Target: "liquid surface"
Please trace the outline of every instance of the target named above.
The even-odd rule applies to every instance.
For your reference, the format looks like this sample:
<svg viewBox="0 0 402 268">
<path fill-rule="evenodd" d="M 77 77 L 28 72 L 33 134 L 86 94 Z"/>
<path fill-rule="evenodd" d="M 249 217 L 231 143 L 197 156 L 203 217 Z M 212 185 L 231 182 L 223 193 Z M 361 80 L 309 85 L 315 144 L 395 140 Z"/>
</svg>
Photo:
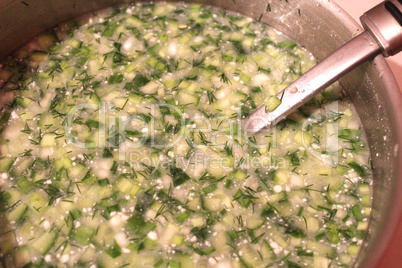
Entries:
<svg viewBox="0 0 402 268">
<path fill-rule="evenodd" d="M 256 21 L 226 12 L 196 5 L 149 4 L 112 9 L 93 15 L 87 20 L 60 26 L 55 35 L 47 34 L 37 38 L 33 51 L 21 50 L 15 59 L 3 65 L 0 75 L 1 87 L 18 90 L 18 96 L 10 113 L 2 117 L 8 124 L 2 131 L 0 150 L 2 229 L 0 247 L 4 266 L 32 266 L 165 267 L 346 267 L 352 264 L 367 230 L 371 201 L 369 160 L 362 128 L 350 104 L 343 100 L 337 86 L 328 89 L 273 128 L 252 137 L 245 136 L 237 123 L 260 105 L 272 105 L 270 98 L 315 64 L 314 57 L 275 30 Z M 46 52 L 45 48 L 52 39 L 61 39 Z"/>
</svg>

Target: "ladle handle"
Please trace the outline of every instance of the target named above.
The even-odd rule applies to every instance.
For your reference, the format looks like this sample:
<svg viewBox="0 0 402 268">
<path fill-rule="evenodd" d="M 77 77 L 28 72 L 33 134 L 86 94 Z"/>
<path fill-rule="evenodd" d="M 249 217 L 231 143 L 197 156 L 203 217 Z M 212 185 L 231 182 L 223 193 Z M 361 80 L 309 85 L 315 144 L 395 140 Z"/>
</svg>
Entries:
<svg viewBox="0 0 402 268">
<path fill-rule="evenodd" d="M 363 14 L 360 18 L 362 24 L 366 31 L 372 35 L 382 50 L 382 54 L 386 57 L 394 55 L 398 53 L 402 50 L 402 0 L 390 0 L 381 3 Z"/>
<path fill-rule="evenodd" d="M 281 104 L 272 111 L 267 111 L 265 104 L 259 108 L 242 121 L 243 129 L 250 135 L 260 131 L 264 128 L 268 126 L 274 125 L 288 115 L 294 110 L 298 108 L 341 77 L 366 61 L 372 59 L 381 53 L 385 56 L 393 55 L 402 50 L 402 0 L 391 0 L 382 3 L 365 13 L 361 18 L 363 24 L 366 31 L 357 36 L 338 49 L 288 86 L 277 94 L 276 97 L 281 100 Z"/>
</svg>

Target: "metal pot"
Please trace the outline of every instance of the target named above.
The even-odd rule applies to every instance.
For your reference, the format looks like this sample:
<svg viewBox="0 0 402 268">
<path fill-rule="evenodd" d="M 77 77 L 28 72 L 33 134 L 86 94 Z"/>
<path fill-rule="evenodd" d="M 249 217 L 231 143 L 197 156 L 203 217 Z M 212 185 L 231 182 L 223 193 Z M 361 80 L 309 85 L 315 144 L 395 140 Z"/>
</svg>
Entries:
<svg viewBox="0 0 402 268">
<path fill-rule="evenodd" d="M 365 242 L 355 264 L 358 267 L 375 267 L 388 244 L 393 233 L 402 208 L 402 115 L 400 111 L 402 104 L 402 99 L 397 85 L 387 64 L 382 56 L 378 56 L 375 60 L 362 66 L 339 81 L 360 115 L 367 136 L 371 154 L 374 182 L 374 195 L 371 219 Z M 269 24 L 286 34 L 292 39 L 305 47 L 320 60 L 341 45 L 362 31 L 356 22 L 333 2 L 326 0 L 289 0 L 285 1 L 263 0 L 223 0 L 217 1 L 198 0 L 189 2 L 196 2 L 211 5 L 241 13 Z M 39 33 L 69 19 L 86 12 L 114 5 L 130 2 L 129 0 L 88 0 L 84 1 L 72 0 L 42 0 L 30 1 L 0 0 L 0 59 L 11 53 L 15 49 Z"/>
</svg>

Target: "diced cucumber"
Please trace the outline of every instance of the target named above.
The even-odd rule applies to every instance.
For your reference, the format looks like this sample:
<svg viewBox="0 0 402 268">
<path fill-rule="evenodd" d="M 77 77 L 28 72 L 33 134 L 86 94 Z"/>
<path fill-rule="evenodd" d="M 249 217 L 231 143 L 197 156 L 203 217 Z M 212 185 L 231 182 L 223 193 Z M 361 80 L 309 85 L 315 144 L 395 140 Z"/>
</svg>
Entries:
<svg viewBox="0 0 402 268">
<path fill-rule="evenodd" d="M 368 226 L 368 222 L 359 222 L 357 228 L 357 230 L 367 230 Z"/>
<path fill-rule="evenodd" d="M 55 161 L 55 165 L 59 170 L 63 168 L 68 169 L 69 169 L 73 167 L 73 165 L 71 161 L 68 157 L 64 157 Z"/>
<path fill-rule="evenodd" d="M 52 147 L 56 145 L 55 135 L 53 134 L 44 134 L 42 138 L 40 143 L 41 147 Z"/>
<path fill-rule="evenodd" d="M 122 177 L 116 181 L 116 185 L 115 185 L 118 190 L 126 194 L 129 194 L 134 197 L 140 188 L 139 186 L 135 184 L 127 178 Z"/>
<path fill-rule="evenodd" d="M 313 217 L 307 217 L 306 219 L 307 225 L 307 229 L 312 232 L 315 233 L 320 229 L 319 221 Z"/>
<path fill-rule="evenodd" d="M 272 235 L 271 237 L 273 241 L 274 241 L 283 249 L 287 248 L 288 244 L 288 242 L 284 239 L 283 235 L 278 232 L 279 231 L 274 230 L 272 231 Z"/>
<path fill-rule="evenodd" d="M 316 255 L 314 257 L 314 268 L 328 268 L 331 262 L 331 260 L 325 257 Z"/>
<path fill-rule="evenodd" d="M 0 159 L 0 172 L 3 173 L 8 172 L 11 167 L 16 159 L 17 158 L 8 157 L 4 157 Z"/>
<path fill-rule="evenodd" d="M 187 93 L 183 91 L 180 91 L 178 95 L 178 99 L 180 103 L 180 104 L 184 105 L 193 104 L 198 104 L 199 100 L 200 99 L 191 94 Z"/>
<path fill-rule="evenodd" d="M 89 96 L 88 95 L 86 99 L 88 103 L 92 103 L 98 105 L 100 104 L 100 99 L 98 95 L 97 94 L 93 92 L 93 94 L 92 92 Z"/>
<path fill-rule="evenodd" d="M 213 196 L 208 196 L 203 199 L 204 206 L 209 210 L 214 211 L 221 211 L 222 209 L 222 201 L 220 198 Z"/>
<path fill-rule="evenodd" d="M 148 59 L 147 64 L 150 66 L 155 68 L 155 66 L 159 63 L 158 59 L 154 58 L 156 57 L 152 57 Z"/>
<path fill-rule="evenodd" d="M 173 265 L 172 261 L 168 261 L 168 267 L 174 268 L 177 267 L 183 268 L 185 267 L 192 268 L 196 267 L 194 265 L 193 259 L 191 255 L 181 254 L 176 254 L 175 259 L 176 260 L 177 260 L 176 264 Z M 180 266 L 173 266 L 175 265 L 179 264 L 178 265 Z"/>
<path fill-rule="evenodd" d="M 91 241 L 92 242 L 97 246 L 102 247 L 107 243 L 109 243 L 114 240 L 113 236 L 113 232 L 112 228 L 107 224 L 109 223 L 101 223 L 97 228 L 94 235 L 92 236 Z"/>
<path fill-rule="evenodd" d="M 246 224 L 248 229 L 254 230 L 258 229 L 264 224 L 266 220 L 262 218 L 252 218 L 248 220 Z"/>
<path fill-rule="evenodd" d="M 154 81 L 151 81 L 148 83 L 142 87 L 141 86 L 141 91 L 146 94 L 154 94 L 160 86 L 159 85 L 159 84 Z"/>
<path fill-rule="evenodd" d="M 171 244 L 173 244 L 179 246 L 182 244 L 183 244 L 183 243 L 185 239 L 183 236 L 178 235 L 174 235 L 172 239 Z"/>
<path fill-rule="evenodd" d="M 31 255 L 29 247 L 25 245 L 18 248 L 15 253 L 15 265 L 18 267 L 23 267 L 30 263 L 31 261 Z"/>
<path fill-rule="evenodd" d="M 47 208 L 48 200 L 42 196 L 42 195 L 37 192 L 34 192 L 29 199 L 29 201 L 28 205 L 32 211 L 41 215 Z"/>
<path fill-rule="evenodd" d="M 85 175 L 84 172 L 86 167 L 84 165 L 80 164 L 73 166 L 72 167 L 68 169 L 68 173 L 69 177 L 75 179 L 79 180 Z"/>
<path fill-rule="evenodd" d="M 96 250 L 94 247 L 89 247 L 91 246 L 87 247 L 81 256 L 79 260 L 79 263 L 85 264 L 90 262 L 95 258 Z"/>
<path fill-rule="evenodd" d="M 132 93 L 129 96 L 129 102 L 135 105 L 137 105 L 141 103 L 143 99 L 140 95 Z"/>
<path fill-rule="evenodd" d="M 145 237 L 144 242 L 145 246 L 149 248 L 154 248 L 158 246 L 158 242 L 149 238 L 150 237 Z M 171 243 L 175 245 L 177 244 Z"/>
<path fill-rule="evenodd" d="M 97 266 L 101 268 L 115 267 L 119 267 L 123 265 L 122 260 L 122 259 L 118 257 L 117 259 L 113 258 L 108 254 L 100 254 L 100 255 L 97 259 Z M 142 260 L 139 261 L 142 262 Z"/>
<path fill-rule="evenodd" d="M 186 211 L 182 213 L 176 218 L 178 222 L 182 224 L 183 223 L 192 215 L 188 212 Z"/>
<path fill-rule="evenodd" d="M 83 245 L 88 245 L 90 242 L 90 240 L 95 233 L 95 230 L 87 226 L 80 226 L 72 232 L 72 238 L 77 242 Z"/>
<path fill-rule="evenodd" d="M 243 253 L 242 254 L 240 257 L 242 263 L 246 264 L 246 267 L 258 267 L 256 266 L 260 263 L 260 259 L 257 252 L 254 251 L 250 246 L 246 245 L 239 250 Z"/>
<path fill-rule="evenodd" d="M 10 221 L 14 221 L 16 222 L 20 220 L 26 212 L 28 207 L 23 203 L 19 203 L 7 216 L 7 220 Z"/>
<path fill-rule="evenodd" d="M 164 82 L 164 84 L 168 89 L 172 89 L 173 88 L 177 85 L 177 81 L 173 79 L 172 80 L 168 80 Z"/>
<path fill-rule="evenodd" d="M 16 103 L 20 106 L 24 108 L 27 108 L 32 101 L 33 100 L 27 97 L 17 97 L 16 99 Z"/>
<path fill-rule="evenodd" d="M 70 235 L 71 232 L 74 226 L 73 225 L 73 217 L 69 214 L 65 216 L 56 208 L 55 207 L 51 207 L 45 212 L 46 213 L 42 216 L 50 222 L 53 222 L 61 232 L 65 235 Z"/>
<path fill-rule="evenodd" d="M 32 243 L 32 247 L 37 250 L 40 254 L 45 255 L 51 248 L 55 242 L 57 237 L 57 233 L 53 231 L 49 232 L 47 232 L 43 234 Z"/>
<path fill-rule="evenodd" d="M 33 51 L 30 57 L 31 60 L 35 62 L 38 62 L 43 61 L 47 58 L 48 54 L 47 52 L 41 51 Z"/>
<path fill-rule="evenodd" d="M 370 187 L 368 183 L 360 183 L 359 186 L 359 190 L 361 194 L 369 194 L 370 192 Z"/>
<path fill-rule="evenodd" d="M 244 83 L 248 83 L 252 80 L 251 79 L 248 75 L 244 74 L 243 73 L 240 77 L 241 81 L 246 82 Z"/>
<path fill-rule="evenodd" d="M 136 70 L 136 66 L 134 65 L 127 65 L 124 69 L 124 70 L 126 73 L 130 73 Z"/>
<path fill-rule="evenodd" d="M 246 179 L 247 175 L 247 173 L 245 171 L 238 169 L 234 172 L 234 178 L 239 181 L 242 181 Z"/>
<path fill-rule="evenodd" d="M 270 112 L 274 111 L 281 103 L 281 99 L 280 101 L 276 96 L 270 96 L 266 102 L 265 103 L 266 110 Z"/>
<path fill-rule="evenodd" d="M 371 205 L 372 199 L 370 195 L 368 193 L 367 195 L 363 195 L 361 198 L 361 201 L 362 205 L 369 207 Z"/>
<path fill-rule="evenodd" d="M 310 146 L 313 138 L 312 135 L 305 131 L 299 130 L 294 134 L 293 140 L 303 146 Z"/>
<path fill-rule="evenodd" d="M 311 250 L 315 252 L 321 256 L 326 257 L 333 257 L 335 253 L 335 249 L 329 246 L 324 245 L 321 243 L 312 240 L 308 240 L 310 241 L 307 241 L 307 249 Z"/>
<path fill-rule="evenodd" d="M 32 190 L 32 187 L 27 177 L 23 176 L 24 177 L 20 177 L 17 181 L 17 184 L 21 190 L 22 192 L 26 194 Z"/>
<path fill-rule="evenodd" d="M 274 254 L 272 250 L 272 249 L 268 243 L 264 240 L 261 246 L 261 247 L 260 251 L 262 256 L 263 256 L 264 260 L 269 259 L 267 260 L 272 259 L 273 259 L 275 255 Z"/>
<path fill-rule="evenodd" d="M 360 249 L 359 246 L 355 245 L 350 245 L 347 250 L 348 254 L 352 256 L 356 256 L 358 253 Z"/>
<path fill-rule="evenodd" d="M 171 260 L 170 259 L 167 263 L 167 267 L 170 268 L 180 268 L 182 267 L 180 262 L 175 261 Z"/>
<path fill-rule="evenodd" d="M 274 182 L 276 182 L 278 184 L 287 184 L 289 181 L 289 177 L 286 171 L 282 170 L 277 170 L 275 173 Z"/>
<path fill-rule="evenodd" d="M 273 194 L 268 196 L 267 198 L 270 203 L 277 202 L 284 199 L 286 196 L 285 192 L 283 191 L 277 194 Z"/>
<path fill-rule="evenodd" d="M 133 26 L 137 28 L 141 28 L 142 27 L 144 22 L 137 17 L 135 16 L 131 16 L 126 19 L 126 23 L 129 25 Z"/>
<path fill-rule="evenodd" d="M 246 38 L 242 41 L 242 45 L 247 48 L 249 48 L 253 46 L 254 42 L 255 39 L 252 37 L 248 37 Z"/>
</svg>

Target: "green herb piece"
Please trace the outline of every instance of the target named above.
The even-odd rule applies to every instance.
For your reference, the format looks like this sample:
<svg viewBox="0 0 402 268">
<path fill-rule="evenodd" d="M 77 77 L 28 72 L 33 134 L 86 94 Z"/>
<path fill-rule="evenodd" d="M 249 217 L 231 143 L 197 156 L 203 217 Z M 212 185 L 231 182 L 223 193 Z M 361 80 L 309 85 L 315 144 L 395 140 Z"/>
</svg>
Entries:
<svg viewBox="0 0 402 268">
<path fill-rule="evenodd" d="M 87 124 L 88 128 L 93 129 L 99 129 L 99 128 L 102 124 L 98 121 L 93 119 L 88 119 L 86 122 L 86 126 Z"/>
<path fill-rule="evenodd" d="M 302 238 L 306 237 L 306 235 L 303 229 L 300 228 L 292 225 L 290 224 L 287 225 L 285 233 L 288 234 L 289 234 L 296 238 Z"/>
<path fill-rule="evenodd" d="M 200 242 L 204 242 L 210 235 L 209 231 L 206 225 L 201 227 L 194 227 L 191 231 L 191 232 Z"/>
<path fill-rule="evenodd" d="M 243 208 L 248 208 L 250 204 L 252 204 L 254 199 L 256 199 L 257 198 L 253 196 L 249 193 L 246 193 L 244 192 L 240 189 L 238 189 L 234 196 L 233 195 L 234 200 L 238 202 Z"/>
<path fill-rule="evenodd" d="M 110 76 L 108 80 L 108 84 L 118 84 L 122 82 L 124 77 L 124 75 L 122 74 L 114 74 Z"/>
<path fill-rule="evenodd" d="M 172 268 L 182 268 L 181 263 L 176 261 L 170 260 L 168 260 L 167 263 L 167 267 Z"/>
<path fill-rule="evenodd" d="M 297 48 L 297 44 L 291 41 L 287 40 L 286 40 L 284 41 L 283 41 L 277 44 L 277 47 L 282 48 L 289 50 L 291 50 L 295 48 L 296 46 Z"/>
<path fill-rule="evenodd" d="M 135 233 L 137 232 L 139 228 L 145 225 L 145 220 L 144 220 L 142 215 L 140 214 L 134 214 L 134 215 L 130 217 L 127 221 L 127 226 L 129 230 Z"/>
<path fill-rule="evenodd" d="M 233 61 L 233 57 L 226 54 L 223 54 L 222 57 L 223 60 L 229 62 Z"/>
<path fill-rule="evenodd" d="M 142 215 L 140 214 L 135 214 L 127 220 L 127 227 L 129 231 L 133 233 L 142 237 L 148 234 L 148 233 L 156 228 L 155 224 L 149 221 L 145 221 Z"/>
<path fill-rule="evenodd" d="M 340 240 L 337 227 L 337 225 L 338 224 L 330 222 L 332 223 L 327 223 L 328 236 L 328 240 L 329 242 L 334 244 L 338 244 Z"/>
<path fill-rule="evenodd" d="M 153 223 L 149 221 L 148 222 L 144 222 L 146 223 L 138 229 L 137 234 L 142 237 L 147 235 L 148 233 L 156 228 L 156 225 Z"/>
<path fill-rule="evenodd" d="M 137 91 L 142 87 L 149 83 L 150 81 L 150 79 L 146 76 L 142 74 L 138 73 L 134 78 L 131 84 L 131 90 Z"/>
<path fill-rule="evenodd" d="M 351 210 L 353 215 L 357 221 L 361 221 L 363 218 L 363 216 L 361 212 L 361 208 L 359 204 L 357 204 L 351 208 Z"/>
<path fill-rule="evenodd" d="M 111 150 L 105 147 L 103 150 L 103 152 L 102 157 L 105 158 L 111 158 L 113 157 L 113 153 L 110 151 Z"/>
<path fill-rule="evenodd" d="M 246 54 L 246 52 L 244 48 L 243 47 L 242 43 L 238 41 L 232 41 L 233 46 L 236 51 L 239 54 L 237 55 L 242 55 Z"/>
<path fill-rule="evenodd" d="M 271 205 L 269 205 L 263 209 L 261 213 L 261 217 L 266 217 L 271 218 L 276 216 L 275 210 L 273 209 Z"/>
<path fill-rule="evenodd" d="M 347 139 L 348 140 L 352 138 L 352 130 L 350 129 L 343 129 L 339 130 L 339 132 L 338 137 L 343 139 Z"/>
<path fill-rule="evenodd" d="M 109 185 L 110 183 L 108 179 L 106 178 L 104 179 L 98 180 L 98 182 L 99 186 L 103 187 Z"/>
<path fill-rule="evenodd" d="M 191 179 L 183 170 L 174 166 L 171 166 L 170 169 L 170 176 L 172 177 L 173 183 L 174 188 L 183 184 L 187 181 Z"/>
<path fill-rule="evenodd" d="M 124 61 L 125 58 L 126 60 L 126 56 L 125 56 L 119 52 L 115 52 L 113 55 L 112 61 L 114 62 L 112 63 L 120 63 Z"/>
<path fill-rule="evenodd" d="M 201 249 L 199 248 L 193 247 L 193 250 L 198 254 L 202 256 L 207 256 L 212 253 L 216 251 L 216 250 L 213 246 L 211 247 Z"/>
<path fill-rule="evenodd" d="M 368 175 L 364 167 L 358 164 L 354 161 L 351 162 L 347 164 L 347 165 L 353 169 L 354 170 L 355 170 L 358 175 L 363 178 L 366 178 Z"/>
<path fill-rule="evenodd" d="M 120 246 L 118 245 L 116 241 L 115 240 L 113 246 L 110 247 L 105 250 L 105 251 L 110 257 L 115 258 L 121 255 L 122 254 Z"/>
<path fill-rule="evenodd" d="M 223 73 L 219 75 L 220 81 L 224 83 L 229 84 L 229 83 L 232 84 L 228 77 L 227 77 L 225 73 Z"/>
<path fill-rule="evenodd" d="M 113 34 L 118 25 L 116 24 L 118 23 L 114 23 L 108 22 L 106 25 L 105 29 L 102 33 L 102 36 L 109 37 L 111 37 Z"/>
<path fill-rule="evenodd" d="M 189 212 L 186 211 L 182 213 L 177 216 L 176 219 L 179 223 L 183 224 L 191 215 Z"/>
<path fill-rule="evenodd" d="M 206 194 L 212 193 L 213 192 L 217 189 L 217 185 L 216 184 L 212 184 L 208 186 L 204 188 L 203 187 L 203 192 Z"/>
<path fill-rule="evenodd" d="M 164 262 L 162 258 L 161 258 L 154 264 L 154 268 L 157 268 L 161 266 Z"/>
<path fill-rule="evenodd" d="M 148 208 L 150 207 L 153 202 L 153 195 L 148 193 L 143 193 L 138 199 L 137 203 L 135 207 L 135 210 L 141 213 L 145 213 Z"/>
<path fill-rule="evenodd" d="M 271 69 L 269 68 L 264 68 L 258 67 L 258 71 L 259 71 L 266 74 L 271 74 Z"/>
<path fill-rule="evenodd" d="M 320 233 L 315 236 L 315 240 L 318 241 L 319 241 L 325 237 L 326 233 L 325 232 L 321 232 L 323 233 Z"/>
<path fill-rule="evenodd" d="M 286 260 L 287 267 L 290 268 L 302 268 L 302 266 L 297 263 L 293 262 L 289 260 Z"/>
<path fill-rule="evenodd" d="M 312 252 L 308 252 L 302 249 L 298 249 L 297 251 L 297 255 L 299 256 L 312 257 L 314 256 L 314 253 Z"/>
</svg>

